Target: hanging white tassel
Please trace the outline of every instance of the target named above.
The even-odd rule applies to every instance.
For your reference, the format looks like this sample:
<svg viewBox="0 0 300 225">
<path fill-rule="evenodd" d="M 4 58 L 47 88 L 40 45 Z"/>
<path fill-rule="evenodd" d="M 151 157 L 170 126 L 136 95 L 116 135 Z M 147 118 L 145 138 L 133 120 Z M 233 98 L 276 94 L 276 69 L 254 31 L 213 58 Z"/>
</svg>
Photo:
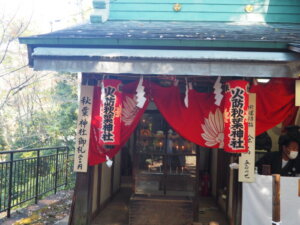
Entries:
<svg viewBox="0 0 300 225">
<path fill-rule="evenodd" d="M 222 91 L 222 85 L 220 81 L 221 79 L 221 77 L 219 76 L 216 81 L 213 87 L 214 87 L 215 100 L 215 104 L 218 106 L 220 106 L 221 102 L 223 98 Z"/>
<path fill-rule="evenodd" d="M 106 160 L 106 164 L 110 169 L 113 164 L 113 162 L 106 154 L 106 158 L 107 162 Z"/>
<path fill-rule="evenodd" d="M 146 101 L 145 94 L 145 90 L 144 92 L 145 87 L 143 85 L 143 76 L 141 76 L 136 90 L 137 103 L 137 107 L 142 108 L 143 108 L 144 105 Z"/>
<path fill-rule="evenodd" d="M 189 101 L 188 100 L 189 85 L 187 79 L 188 78 L 185 78 L 186 84 L 185 90 L 185 94 L 184 103 L 186 108 L 188 108 Z"/>
</svg>

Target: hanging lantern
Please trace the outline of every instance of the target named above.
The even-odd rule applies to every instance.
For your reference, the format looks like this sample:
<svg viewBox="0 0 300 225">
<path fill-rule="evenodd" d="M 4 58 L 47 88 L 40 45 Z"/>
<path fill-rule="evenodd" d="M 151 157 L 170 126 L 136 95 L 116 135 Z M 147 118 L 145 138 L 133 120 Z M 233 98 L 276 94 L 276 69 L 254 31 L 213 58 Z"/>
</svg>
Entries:
<svg viewBox="0 0 300 225">
<path fill-rule="evenodd" d="M 234 80 L 226 83 L 226 89 L 224 99 L 224 151 L 235 153 L 246 152 L 248 151 L 248 107 L 249 101 L 248 82 L 243 80 Z"/>
<path fill-rule="evenodd" d="M 111 80 L 104 80 L 102 83 L 102 89 L 100 109 L 100 130 L 99 135 L 100 135 L 99 139 L 100 145 L 119 145 L 120 143 L 121 116 L 122 106 L 122 95 L 120 91 L 121 80 L 115 80 L 109 79 Z"/>
</svg>

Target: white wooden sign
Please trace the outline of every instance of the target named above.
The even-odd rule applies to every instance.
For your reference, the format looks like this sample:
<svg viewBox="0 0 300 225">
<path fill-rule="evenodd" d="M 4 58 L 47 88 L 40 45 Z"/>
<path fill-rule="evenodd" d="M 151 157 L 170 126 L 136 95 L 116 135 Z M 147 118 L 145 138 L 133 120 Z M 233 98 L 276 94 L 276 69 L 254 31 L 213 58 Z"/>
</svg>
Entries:
<svg viewBox="0 0 300 225">
<path fill-rule="evenodd" d="M 295 106 L 300 106 L 300 80 L 296 80 L 295 85 L 295 93 L 296 91 L 295 96 Z"/>
<path fill-rule="evenodd" d="M 80 99 L 78 117 L 77 124 L 77 128 L 76 141 L 74 159 L 74 171 L 77 172 L 87 172 L 88 164 L 88 156 L 89 146 L 90 134 L 91 120 L 93 101 L 93 92 L 94 88 L 93 86 L 89 86 L 81 85 Z"/>
<path fill-rule="evenodd" d="M 246 153 L 241 153 L 241 155 L 239 158 L 239 182 L 255 182 L 255 132 L 256 110 L 256 94 L 249 93 L 249 99 L 248 120 L 248 150 L 250 150 Z"/>
</svg>

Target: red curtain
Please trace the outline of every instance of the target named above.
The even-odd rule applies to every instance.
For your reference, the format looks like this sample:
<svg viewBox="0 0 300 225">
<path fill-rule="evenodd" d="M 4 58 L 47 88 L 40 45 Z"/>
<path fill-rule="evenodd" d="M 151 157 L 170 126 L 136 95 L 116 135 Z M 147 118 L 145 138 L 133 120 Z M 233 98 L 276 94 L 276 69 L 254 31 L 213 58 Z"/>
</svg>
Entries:
<svg viewBox="0 0 300 225">
<path fill-rule="evenodd" d="M 270 129 L 278 124 L 282 122 L 287 118 L 291 116 L 295 111 L 295 79 L 281 78 L 272 78 L 269 83 L 263 84 L 253 85 L 250 90 L 251 93 L 256 93 L 257 97 L 256 106 L 256 136 Z"/>
<path fill-rule="evenodd" d="M 223 147 L 223 140 L 224 136 L 223 131 L 223 114 L 221 109 L 214 104 L 214 93 L 199 93 L 194 90 L 189 90 L 189 105 L 187 109 L 184 104 L 184 96 L 180 94 L 180 91 L 178 87 L 162 87 L 152 84 L 151 89 L 152 96 L 158 109 L 169 124 L 177 133 L 188 140 L 193 142 L 201 146 L 205 146 L 213 148 Z"/>
<path fill-rule="evenodd" d="M 133 82 L 125 85 L 122 88 L 122 101 L 121 132 L 121 136 L 120 145 L 114 146 L 111 148 L 105 148 L 99 144 L 100 113 L 101 89 L 100 87 L 94 87 L 94 97 L 92 117 L 91 128 L 90 147 L 88 159 L 90 165 L 96 165 L 106 161 L 106 154 L 109 158 L 113 158 L 124 145 L 128 140 L 138 124 L 140 119 L 147 107 L 149 102 L 147 99 L 147 101 L 142 109 L 136 107 L 135 93 L 137 82 Z"/>
<path fill-rule="evenodd" d="M 223 109 L 223 105 L 217 107 L 214 103 L 214 93 L 198 93 L 194 90 L 189 90 L 189 107 L 185 108 L 183 101 L 184 96 L 181 95 L 178 87 L 162 87 L 152 84 L 151 87 L 151 92 L 155 103 L 161 113 L 173 129 L 184 138 L 201 146 L 204 146 L 212 148 L 224 148 L 223 138 L 224 140 Z M 267 84 L 260 84 L 253 86 L 250 91 L 252 93 L 256 93 L 257 98 L 256 125 L 256 135 L 258 135 L 282 122 L 295 111 L 294 100 L 295 102 L 295 96 L 294 79 L 274 78 Z"/>
<path fill-rule="evenodd" d="M 199 93 L 194 90 L 189 90 L 189 106 L 185 108 L 184 101 L 184 95 L 181 94 L 179 88 L 175 86 L 171 87 L 162 87 L 151 82 L 144 82 L 147 91 L 154 101 L 158 109 L 169 124 L 178 134 L 190 141 L 202 146 L 213 148 L 224 148 L 224 141 L 223 104 L 219 107 L 214 104 L 214 93 Z M 255 85 L 251 87 L 250 92 L 257 94 L 256 129 L 256 135 L 258 135 L 283 121 L 296 111 L 294 106 L 295 96 L 294 79 L 273 78 L 269 83 Z M 100 101 L 100 88 L 96 87 L 94 91 L 94 98 L 89 157 L 89 165 L 95 165 L 100 163 L 106 161 L 106 155 L 112 158 L 127 141 L 137 125 L 148 104 L 148 100 L 142 109 L 136 108 L 134 100 L 137 81 L 123 86 L 122 90 L 123 100 L 123 111 L 121 126 L 121 144 L 111 149 L 106 149 L 98 144 L 98 137 Z"/>
</svg>

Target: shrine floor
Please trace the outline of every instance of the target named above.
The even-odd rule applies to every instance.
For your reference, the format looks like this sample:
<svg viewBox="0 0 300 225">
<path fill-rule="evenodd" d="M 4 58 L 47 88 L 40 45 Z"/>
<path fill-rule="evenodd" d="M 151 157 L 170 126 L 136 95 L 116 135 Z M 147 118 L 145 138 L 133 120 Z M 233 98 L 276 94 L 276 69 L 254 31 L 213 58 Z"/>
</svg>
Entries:
<svg viewBox="0 0 300 225">
<path fill-rule="evenodd" d="M 92 223 L 92 225 L 128 225 L 128 217 L 129 219 L 128 210 L 129 200 L 132 193 L 129 185 L 125 185 L 127 186 L 121 188 L 120 192 L 115 196 L 99 214 Z M 209 222 L 214 221 L 219 223 L 219 225 L 228 225 L 225 215 L 219 210 L 213 198 L 211 197 L 201 197 L 200 199 L 199 218 L 199 222 L 194 224 L 204 225 L 208 225 Z"/>
<path fill-rule="evenodd" d="M 91 225 L 127 225 L 129 216 L 128 211 L 129 200 L 132 193 L 131 188 L 129 187 L 122 187 L 120 191 L 112 200 L 99 214 L 94 220 Z"/>
</svg>

